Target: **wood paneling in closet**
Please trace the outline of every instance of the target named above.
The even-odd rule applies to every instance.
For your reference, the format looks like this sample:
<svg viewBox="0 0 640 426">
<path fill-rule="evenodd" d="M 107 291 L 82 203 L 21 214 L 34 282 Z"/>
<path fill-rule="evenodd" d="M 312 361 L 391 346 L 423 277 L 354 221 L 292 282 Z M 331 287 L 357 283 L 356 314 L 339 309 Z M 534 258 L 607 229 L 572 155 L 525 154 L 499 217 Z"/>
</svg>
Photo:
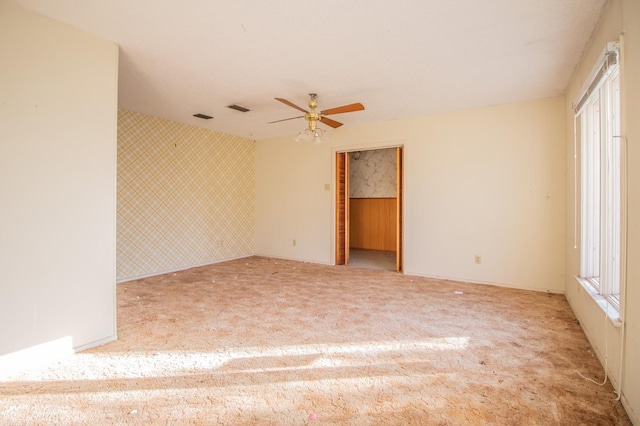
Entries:
<svg viewBox="0 0 640 426">
<path fill-rule="evenodd" d="M 349 237 L 350 247 L 353 248 L 394 251 L 396 250 L 397 207 L 396 202 L 396 197 L 392 198 L 350 198 L 349 214 L 350 218 Z"/>
</svg>

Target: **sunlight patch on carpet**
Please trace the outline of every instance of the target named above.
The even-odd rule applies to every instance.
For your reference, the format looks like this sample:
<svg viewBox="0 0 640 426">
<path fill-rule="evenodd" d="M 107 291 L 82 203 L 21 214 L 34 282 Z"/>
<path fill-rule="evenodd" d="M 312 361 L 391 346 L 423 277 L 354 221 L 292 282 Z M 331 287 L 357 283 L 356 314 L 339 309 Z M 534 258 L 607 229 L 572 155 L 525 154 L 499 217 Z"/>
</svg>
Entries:
<svg viewBox="0 0 640 426">
<path fill-rule="evenodd" d="M 329 368 L 361 367 L 374 365 L 399 363 L 418 362 L 428 359 L 430 354 L 441 351 L 460 351 L 465 349 L 469 342 L 469 337 L 446 337 L 411 341 L 366 342 L 333 344 L 328 343 L 296 345 L 273 347 L 222 348 L 214 352 L 169 351 L 137 352 L 80 353 L 57 363 L 58 367 L 73 362 L 73 368 L 46 368 L 30 370 L 3 379 L 29 381 L 131 379 L 209 373 L 258 373 Z"/>
</svg>

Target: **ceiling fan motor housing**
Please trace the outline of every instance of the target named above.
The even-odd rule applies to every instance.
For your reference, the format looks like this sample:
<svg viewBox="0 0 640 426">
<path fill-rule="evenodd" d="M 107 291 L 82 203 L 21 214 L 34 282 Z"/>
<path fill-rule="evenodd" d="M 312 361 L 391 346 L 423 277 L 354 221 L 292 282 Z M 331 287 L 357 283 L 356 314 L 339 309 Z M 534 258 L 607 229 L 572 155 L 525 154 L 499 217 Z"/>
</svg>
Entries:
<svg viewBox="0 0 640 426">
<path fill-rule="evenodd" d="M 317 121 L 320 121 L 321 115 L 314 110 L 318 107 L 317 98 L 317 94 L 313 93 L 309 93 L 310 99 L 308 103 L 308 107 L 311 108 L 309 112 L 305 113 L 305 118 L 309 123 L 309 128 L 312 132 L 316 130 L 317 125 Z"/>
</svg>

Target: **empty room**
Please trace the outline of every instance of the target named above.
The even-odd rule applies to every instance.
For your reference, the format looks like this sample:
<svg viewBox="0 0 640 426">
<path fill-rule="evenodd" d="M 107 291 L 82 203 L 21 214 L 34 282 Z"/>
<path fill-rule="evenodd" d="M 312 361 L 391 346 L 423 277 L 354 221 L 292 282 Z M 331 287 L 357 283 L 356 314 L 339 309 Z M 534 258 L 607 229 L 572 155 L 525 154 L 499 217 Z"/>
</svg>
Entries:
<svg viewBox="0 0 640 426">
<path fill-rule="evenodd" d="M 0 424 L 253 424 L 640 425 L 640 254 L 640 2 L 634 0 L 357 1 L 312 3 L 277 0 L 151 2 L 115 0 L 0 0 L 0 200 Z"/>
</svg>

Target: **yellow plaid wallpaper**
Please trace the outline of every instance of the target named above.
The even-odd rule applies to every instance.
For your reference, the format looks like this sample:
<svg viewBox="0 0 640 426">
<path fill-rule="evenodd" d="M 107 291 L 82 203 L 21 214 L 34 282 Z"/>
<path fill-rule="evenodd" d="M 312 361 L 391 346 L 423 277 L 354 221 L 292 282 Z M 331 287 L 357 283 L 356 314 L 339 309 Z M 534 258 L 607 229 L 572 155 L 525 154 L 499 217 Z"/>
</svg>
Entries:
<svg viewBox="0 0 640 426">
<path fill-rule="evenodd" d="M 120 281 L 254 254 L 255 189 L 255 148 L 252 140 L 242 138 L 120 109 L 118 116 L 117 224 L 117 278 Z"/>
</svg>

